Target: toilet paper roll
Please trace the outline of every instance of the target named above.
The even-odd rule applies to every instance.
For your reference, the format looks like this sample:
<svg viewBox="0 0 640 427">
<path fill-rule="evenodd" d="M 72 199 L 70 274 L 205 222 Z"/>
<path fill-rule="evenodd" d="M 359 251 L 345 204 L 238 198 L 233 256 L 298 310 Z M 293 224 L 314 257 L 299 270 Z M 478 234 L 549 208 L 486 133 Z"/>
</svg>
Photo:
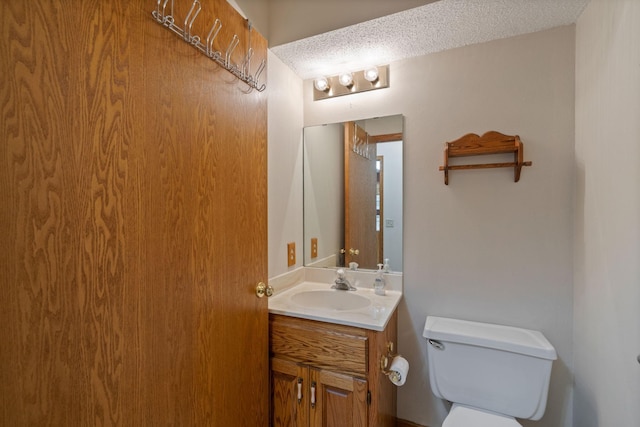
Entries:
<svg viewBox="0 0 640 427">
<path fill-rule="evenodd" d="M 405 383 L 409 369 L 409 363 L 404 357 L 400 356 L 395 356 L 393 359 L 389 368 L 389 378 L 393 384 L 397 386 L 401 386 Z"/>
</svg>

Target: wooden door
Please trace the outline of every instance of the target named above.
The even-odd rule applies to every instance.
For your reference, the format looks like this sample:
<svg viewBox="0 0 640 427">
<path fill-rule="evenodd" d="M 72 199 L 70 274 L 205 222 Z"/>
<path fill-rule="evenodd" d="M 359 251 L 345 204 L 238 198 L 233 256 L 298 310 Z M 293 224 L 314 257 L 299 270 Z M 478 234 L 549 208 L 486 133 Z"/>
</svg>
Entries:
<svg viewBox="0 0 640 427">
<path fill-rule="evenodd" d="M 293 362 L 275 357 L 271 359 L 271 427 L 305 427 L 309 425 L 310 387 L 309 380 L 309 367 Z"/>
<path fill-rule="evenodd" d="M 378 247 L 376 225 L 376 182 L 377 178 L 376 165 L 376 145 L 369 143 L 367 133 L 353 122 L 346 122 L 344 146 L 345 150 L 345 257 L 346 266 L 353 261 L 358 263 L 360 268 L 375 269 L 378 262 Z"/>
<path fill-rule="evenodd" d="M 255 297 L 256 282 L 267 280 L 266 125 L 266 93 L 246 92 L 247 87 L 151 18 L 156 1 L 0 0 L 2 37 L 0 41 L 0 237 L 0 425 L 158 425 L 259 426 L 268 424 L 268 334 L 267 301 Z M 193 31 L 204 35 L 217 16 L 224 25 L 215 49 L 224 49 L 235 33 L 242 39 L 232 59 L 239 63 L 246 50 L 246 22 L 223 0 L 205 1 Z M 266 40 L 253 32 L 254 64 L 266 57 Z M 176 2 L 176 16 L 183 20 L 192 2 Z"/>
<path fill-rule="evenodd" d="M 311 427 L 367 427 L 367 381 L 347 375 L 311 368 L 310 373 L 310 380 L 313 388 L 315 384 L 316 404 L 311 410 Z"/>
</svg>

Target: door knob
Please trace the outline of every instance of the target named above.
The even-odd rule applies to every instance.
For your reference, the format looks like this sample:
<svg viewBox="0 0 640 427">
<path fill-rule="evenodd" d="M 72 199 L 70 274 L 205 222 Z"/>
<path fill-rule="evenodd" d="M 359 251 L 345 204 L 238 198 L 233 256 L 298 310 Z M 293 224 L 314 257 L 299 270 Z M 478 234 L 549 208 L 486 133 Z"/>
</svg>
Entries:
<svg viewBox="0 0 640 427">
<path fill-rule="evenodd" d="M 265 282 L 259 282 L 257 286 L 256 287 L 256 293 L 257 297 L 261 298 L 265 296 L 265 295 L 268 297 L 272 296 L 274 291 L 272 286 L 264 283 Z"/>
<path fill-rule="evenodd" d="M 350 248 L 349 250 L 349 254 L 353 256 L 354 255 L 359 255 L 359 250 L 357 249 Z"/>
</svg>

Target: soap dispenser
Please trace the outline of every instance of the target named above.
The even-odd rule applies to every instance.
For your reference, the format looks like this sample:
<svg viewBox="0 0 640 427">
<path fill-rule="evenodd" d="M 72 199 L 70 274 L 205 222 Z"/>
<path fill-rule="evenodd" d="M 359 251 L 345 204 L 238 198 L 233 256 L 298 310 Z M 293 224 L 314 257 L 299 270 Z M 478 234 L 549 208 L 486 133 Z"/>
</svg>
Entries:
<svg viewBox="0 0 640 427">
<path fill-rule="evenodd" d="M 384 296 L 386 293 L 384 289 L 385 285 L 385 282 L 383 274 L 384 274 L 383 268 L 383 264 L 376 264 L 378 265 L 378 269 L 375 274 L 374 285 L 374 291 L 376 295 L 379 295 Z"/>
</svg>

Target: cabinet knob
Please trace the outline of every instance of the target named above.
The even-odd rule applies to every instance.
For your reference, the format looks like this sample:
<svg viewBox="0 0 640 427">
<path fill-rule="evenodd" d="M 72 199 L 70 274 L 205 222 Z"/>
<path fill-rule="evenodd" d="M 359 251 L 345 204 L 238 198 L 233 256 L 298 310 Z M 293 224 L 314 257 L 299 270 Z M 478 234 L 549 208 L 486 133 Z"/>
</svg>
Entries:
<svg viewBox="0 0 640 427">
<path fill-rule="evenodd" d="M 350 248 L 349 250 L 349 254 L 353 256 L 354 255 L 359 255 L 359 250 L 357 249 Z"/>
</svg>

